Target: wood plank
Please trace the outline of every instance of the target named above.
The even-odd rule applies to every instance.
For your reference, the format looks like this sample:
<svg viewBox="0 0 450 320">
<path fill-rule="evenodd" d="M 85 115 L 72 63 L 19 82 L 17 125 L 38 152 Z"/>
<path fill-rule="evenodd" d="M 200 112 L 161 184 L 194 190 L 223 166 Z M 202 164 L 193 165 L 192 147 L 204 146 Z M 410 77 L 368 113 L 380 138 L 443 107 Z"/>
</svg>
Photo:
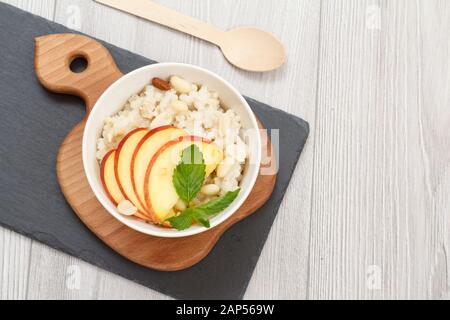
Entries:
<svg viewBox="0 0 450 320">
<path fill-rule="evenodd" d="M 429 299 L 435 299 L 446 300 L 450 299 L 450 280 L 449 276 L 450 270 L 450 266 L 448 260 L 448 254 L 450 246 L 450 203 L 449 199 L 450 189 L 450 169 L 447 165 L 447 168 L 436 188 L 433 205 L 435 209 L 431 212 L 436 218 L 436 223 L 435 223 L 431 241 L 433 248 L 431 259 L 431 267 L 430 274 L 428 278 Z"/>
<path fill-rule="evenodd" d="M 356 1 L 323 1 L 318 101 L 315 142 L 312 208 L 309 298 L 331 299 L 375 298 L 394 299 L 444 297 L 448 292 L 448 263 L 446 257 L 448 246 L 448 209 L 450 199 L 444 173 L 448 171 L 450 155 L 449 132 L 450 114 L 447 85 L 449 76 L 448 39 L 450 4 L 444 1 Z M 377 25 L 379 12 L 381 24 Z"/>
<path fill-rule="evenodd" d="M 41 299 L 45 300 L 50 299 L 60 299 L 64 300 L 73 299 L 96 299 L 96 290 L 98 282 L 98 268 L 92 266 L 78 259 L 60 252 L 47 246 L 37 242 L 33 242 L 30 263 L 30 271 L 28 291 L 27 299 Z"/>
<path fill-rule="evenodd" d="M 406 1 L 323 1 L 320 64 L 318 59 L 319 1 L 274 1 L 262 7 L 256 0 L 236 0 L 236 10 L 224 10 L 226 1 L 164 1 L 168 6 L 227 28 L 238 25 L 258 25 L 273 32 L 287 44 L 288 62 L 283 70 L 265 75 L 248 74 L 235 69 L 224 62 L 220 52 L 213 46 L 92 3 L 79 0 L 69 2 L 59 0 L 56 18 L 59 23 L 72 24 L 75 5 L 80 9 L 82 31 L 157 60 L 188 62 L 206 67 L 224 76 L 245 93 L 304 117 L 313 125 L 313 134 L 262 255 L 246 296 L 253 298 L 450 298 L 449 266 L 447 256 L 449 245 L 450 140 L 447 85 L 449 74 L 448 52 L 449 4 L 445 1 L 434 0 L 419 2 Z M 30 297 L 49 298 L 160 298 L 164 296 L 55 251 L 1 228 L 2 277 L 1 298 L 26 298 L 28 269 L 33 278 L 28 283 Z M 46 1 L 5 1 L 49 18 L 54 15 Z M 72 265 L 81 266 L 82 288 L 75 292 L 66 287 L 67 276 L 72 274 Z M 317 116 L 315 112 L 316 67 L 320 65 Z M 369 281 L 381 270 L 381 289 Z M 380 30 L 376 25 L 377 8 L 382 9 Z M 313 169 L 313 195 L 309 191 Z M 312 197 L 311 219 L 309 201 Z M 28 265 L 29 249 L 32 263 Z M 120 27 L 113 22 L 121 20 Z"/>
<path fill-rule="evenodd" d="M 130 281 L 124 279 L 116 275 L 93 266 L 69 255 L 48 247 L 37 242 L 33 242 L 29 276 L 28 299 L 60 299 L 64 300 L 71 299 L 79 299 L 84 300 L 88 299 L 101 300 L 131 299 L 144 300 L 167 299 L 166 296 Z"/>
<path fill-rule="evenodd" d="M 27 289 L 29 278 L 30 259 L 32 242 L 29 238 L 24 237 L 4 228 L 0 228 L 0 255 L 1 259 L 0 266 L 0 299 L 25 299 L 27 296 Z M 28 0 L 0 0 L 3 2 L 33 13 L 49 19 L 53 18 L 55 0 L 34 1 Z"/>
<path fill-rule="evenodd" d="M 31 240 L 6 229 L 0 227 L 0 255 L 1 259 L 0 268 L 0 300 L 15 299 L 25 299 L 27 296 L 27 288 L 29 272 L 29 264 L 31 248 Z"/>
<path fill-rule="evenodd" d="M 165 298 L 165 296 L 93 266 L 87 264 L 82 261 L 38 243 L 34 243 L 32 249 L 31 263 L 32 277 L 29 282 L 29 297 L 43 299 L 112 299 L 121 297 L 131 299 L 148 299 Z M 54 21 L 103 39 L 125 48 L 132 49 L 134 40 L 130 35 L 130 30 L 134 30 L 136 22 L 132 17 L 121 16 L 121 12 L 107 12 L 103 6 L 96 5 L 93 1 L 80 1 L 57 1 L 56 6 L 55 17 Z M 89 31 L 97 28 L 95 26 L 104 22 L 105 26 L 97 33 Z M 74 281 L 80 285 L 73 287 L 74 277 L 78 273 L 80 277 L 80 282 Z M 115 22 L 121 21 L 120 26 Z"/>
</svg>

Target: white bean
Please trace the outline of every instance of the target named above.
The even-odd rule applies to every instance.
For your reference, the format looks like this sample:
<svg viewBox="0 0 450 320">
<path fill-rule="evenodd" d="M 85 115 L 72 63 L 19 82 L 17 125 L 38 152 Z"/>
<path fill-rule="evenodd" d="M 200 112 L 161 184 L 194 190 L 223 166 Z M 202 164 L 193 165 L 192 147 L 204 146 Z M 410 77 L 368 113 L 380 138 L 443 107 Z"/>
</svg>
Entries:
<svg viewBox="0 0 450 320">
<path fill-rule="evenodd" d="M 180 199 L 179 199 L 175 205 L 175 209 L 181 212 L 185 210 L 187 209 L 185 208 L 187 208 L 185 203 Z"/>
<path fill-rule="evenodd" d="M 170 83 L 174 89 L 178 92 L 182 94 L 184 93 L 185 94 L 189 93 L 192 89 L 192 84 L 186 80 L 176 76 L 172 76 L 170 80 Z"/>
<path fill-rule="evenodd" d="M 188 106 L 185 102 L 178 100 L 174 100 L 171 102 L 171 106 L 175 111 L 179 112 L 183 112 L 188 111 Z"/>
<path fill-rule="evenodd" d="M 220 191 L 220 187 L 214 184 L 210 184 L 202 187 L 201 191 L 204 195 L 211 196 L 217 195 Z"/>
<path fill-rule="evenodd" d="M 120 202 L 117 208 L 118 212 L 123 215 L 126 216 L 132 216 L 136 214 L 137 213 L 137 209 L 131 202 L 127 200 L 124 200 Z"/>
</svg>

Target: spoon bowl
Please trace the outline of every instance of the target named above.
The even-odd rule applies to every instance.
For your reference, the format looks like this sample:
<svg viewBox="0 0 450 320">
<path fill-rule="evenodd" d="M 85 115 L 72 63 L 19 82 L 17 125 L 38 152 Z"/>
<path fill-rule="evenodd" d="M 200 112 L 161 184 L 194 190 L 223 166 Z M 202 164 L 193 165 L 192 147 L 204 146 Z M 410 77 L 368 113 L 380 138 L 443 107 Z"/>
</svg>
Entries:
<svg viewBox="0 0 450 320">
<path fill-rule="evenodd" d="M 242 69 L 255 72 L 261 72 L 270 71 L 278 68 L 285 63 L 285 50 L 281 42 L 271 34 L 260 29 L 252 27 L 241 27 L 225 32 L 222 40 L 219 45 L 224 55 L 230 63 Z"/>
</svg>

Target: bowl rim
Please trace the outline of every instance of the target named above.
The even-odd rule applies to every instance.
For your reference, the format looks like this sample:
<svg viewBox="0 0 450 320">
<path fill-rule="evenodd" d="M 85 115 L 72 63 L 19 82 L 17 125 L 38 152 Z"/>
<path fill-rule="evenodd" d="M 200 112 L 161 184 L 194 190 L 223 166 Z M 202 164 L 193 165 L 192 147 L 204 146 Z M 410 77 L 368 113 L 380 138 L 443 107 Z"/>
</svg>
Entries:
<svg viewBox="0 0 450 320">
<path fill-rule="evenodd" d="M 139 232 L 149 235 L 164 238 L 179 238 L 191 236 L 209 231 L 229 219 L 243 204 L 248 198 L 256 183 L 260 170 L 262 154 L 262 142 L 259 133 L 256 138 L 257 147 L 255 156 L 256 164 L 251 164 L 255 167 L 250 178 L 249 186 L 252 186 L 246 190 L 241 189 L 240 200 L 236 200 L 226 209 L 216 216 L 209 229 L 198 226 L 193 226 L 185 230 L 173 232 L 173 229 L 165 229 L 161 227 L 159 230 L 154 230 L 128 223 L 132 220 L 128 217 L 120 215 L 107 197 L 102 194 L 97 188 L 94 178 L 89 174 L 88 165 L 89 160 L 88 155 L 87 144 L 88 138 L 86 133 L 92 125 L 94 117 L 91 117 L 102 104 L 104 99 L 119 86 L 120 83 L 128 81 L 141 72 L 150 71 L 163 67 L 177 67 L 190 68 L 207 74 L 207 75 L 215 78 L 224 84 L 238 99 L 250 117 L 252 128 L 259 129 L 258 122 L 256 116 L 245 99 L 234 86 L 220 76 L 204 68 L 191 64 L 166 62 L 147 65 L 134 70 L 124 75 L 109 86 L 101 95 L 96 102 L 87 118 L 86 124 L 83 131 L 82 150 L 83 169 L 88 181 L 90 187 L 97 199 L 106 211 L 116 219 L 128 227 Z"/>
</svg>

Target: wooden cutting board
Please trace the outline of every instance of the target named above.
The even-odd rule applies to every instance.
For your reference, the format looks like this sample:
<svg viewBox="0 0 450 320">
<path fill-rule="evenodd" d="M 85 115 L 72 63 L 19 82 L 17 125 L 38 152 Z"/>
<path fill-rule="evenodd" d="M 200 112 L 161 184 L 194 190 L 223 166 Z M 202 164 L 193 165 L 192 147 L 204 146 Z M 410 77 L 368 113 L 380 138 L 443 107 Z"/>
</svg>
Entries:
<svg viewBox="0 0 450 320">
<path fill-rule="evenodd" d="M 206 257 L 224 232 L 236 223 L 252 214 L 270 198 L 276 182 L 276 175 L 260 175 L 248 199 L 236 213 L 222 224 L 204 233 L 189 237 L 176 239 L 158 238 L 137 232 L 122 224 L 108 213 L 97 200 L 89 185 L 83 169 L 81 146 L 84 128 L 89 114 L 97 100 L 108 87 L 123 75 L 117 67 L 108 50 L 96 41 L 86 36 L 71 34 L 56 34 L 36 38 L 35 70 L 41 84 L 49 90 L 54 92 L 75 95 L 84 99 L 86 106 L 86 117 L 68 134 L 59 151 L 56 169 L 59 183 L 68 202 L 85 225 L 105 243 L 121 255 L 130 260 L 146 267 L 162 271 L 176 271 L 191 267 Z M 272 150 L 272 146 L 265 133 L 262 133 L 263 145 L 263 154 L 268 154 L 270 159 L 263 165 L 263 169 L 276 166 Z M 81 73 L 72 72 L 70 68 L 71 62 L 78 58 L 87 59 L 87 68 Z"/>
</svg>

